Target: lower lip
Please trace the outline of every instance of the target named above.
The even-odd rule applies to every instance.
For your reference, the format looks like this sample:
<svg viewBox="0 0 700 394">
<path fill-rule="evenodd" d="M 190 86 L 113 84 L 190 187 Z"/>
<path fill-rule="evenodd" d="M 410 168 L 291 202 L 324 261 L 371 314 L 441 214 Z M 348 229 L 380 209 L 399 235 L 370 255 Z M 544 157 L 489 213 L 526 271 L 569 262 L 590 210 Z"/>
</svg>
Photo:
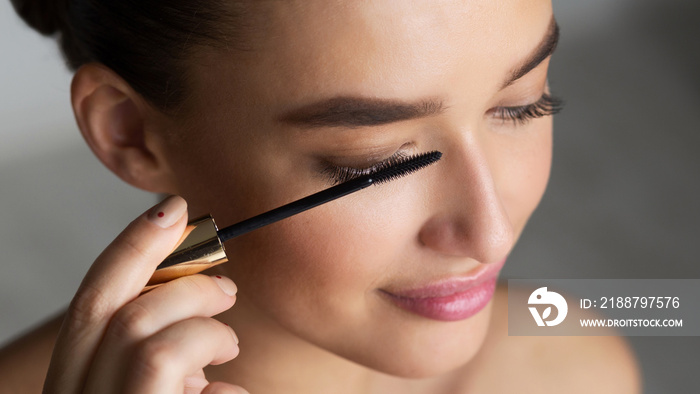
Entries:
<svg viewBox="0 0 700 394">
<path fill-rule="evenodd" d="M 463 291 L 446 296 L 434 297 L 427 297 L 419 298 L 398 296 L 390 293 L 384 292 L 393 302 L 403 309 L 421 316 L 432 319 L 442 321 L 456 321 L 466 319 L 474 315 L 484 308 L 492 298 L 495 291 L 496 283 L 496 278 L 490 278 Z"/>
</svg>

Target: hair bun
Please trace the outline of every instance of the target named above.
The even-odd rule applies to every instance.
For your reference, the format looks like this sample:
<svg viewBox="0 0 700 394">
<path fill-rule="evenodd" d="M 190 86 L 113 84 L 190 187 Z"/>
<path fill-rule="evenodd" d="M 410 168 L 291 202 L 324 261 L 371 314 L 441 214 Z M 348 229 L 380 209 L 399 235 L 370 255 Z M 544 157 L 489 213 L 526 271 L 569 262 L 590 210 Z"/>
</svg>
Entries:
<svg viewBox="0 0 700 394">
<path fill-rule="evenodd" d="M 39 32 L 45 35 L 51 35 L 63 29 L 67 15 L 67 0 L 10 0 L 17 14 L 30 26 Z"/>
</svg>

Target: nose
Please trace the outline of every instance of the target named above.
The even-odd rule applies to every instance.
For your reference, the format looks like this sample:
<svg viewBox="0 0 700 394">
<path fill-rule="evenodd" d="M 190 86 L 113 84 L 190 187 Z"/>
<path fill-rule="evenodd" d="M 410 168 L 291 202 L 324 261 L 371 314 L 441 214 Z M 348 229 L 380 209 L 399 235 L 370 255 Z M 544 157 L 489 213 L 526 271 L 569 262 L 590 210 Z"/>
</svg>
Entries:
<svg viewBox="0 0 700 394">
<path fill-rule="evenodd" d="M 461 148 L 452 145 L 452 149 L 445 149 L 445 154 L 441 162 L 440 179 L 431 197 L 433 212 L 419 230 L 419 241 L 423 247 L 429 248 L 442 255 L 472 258 L 482 263 L 495 263 L 506 257 L 514 242 L 514 231 L 513 226 L 499 196 L 497 185 L 493 178 L 493 174 L 485 155 L 474 141 Z"/>
</svg>

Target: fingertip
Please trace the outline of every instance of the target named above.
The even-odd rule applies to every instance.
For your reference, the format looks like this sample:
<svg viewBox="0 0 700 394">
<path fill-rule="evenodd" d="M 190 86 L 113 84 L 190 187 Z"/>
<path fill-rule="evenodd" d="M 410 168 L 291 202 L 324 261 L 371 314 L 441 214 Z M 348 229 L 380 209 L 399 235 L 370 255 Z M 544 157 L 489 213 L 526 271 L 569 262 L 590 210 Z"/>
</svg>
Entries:
<svg viewBox="0 0 700 394">
<path fill-rule="evenodd" d="M 232 327 L 225 323 L 223 323 L 224 325 L 230 329 L 231 333 L 236 344 L 237 345 L 239 344 L 239 340 L 235 332 Z"/>
<path fill-rule="evenodd" d="M 219 275 L 211 276 L 214 281 L 221 289 L 226 295 L 231 296 L 235 296 L 237 292 L 237 287 L 233 281 L 229 278 L 224 276 Z"/>
<path fill-rule="evenodd" d="M 158 204 L 153 207 L 147 212 L 146 217 L 149 221 L 164 229 L 171 227 L 180 221 L 187 212 L 187 202 L 182 197 L 175 195 L 171 195 Z"/>
<path fill-rule="evenodd" d="M 229 325 L 225 323 L 220 323 L 225 326 L 231 338 L 233 343 L 230 343 L 230 346 L 226 347 L 221 347 L 216 357 L 211 361 L 211 365 L 219 365 L 227 362 L 232 360 L 237 357 L 240 353 L 239 342 L 238 338 L 234 330 Z"/>
</svg>

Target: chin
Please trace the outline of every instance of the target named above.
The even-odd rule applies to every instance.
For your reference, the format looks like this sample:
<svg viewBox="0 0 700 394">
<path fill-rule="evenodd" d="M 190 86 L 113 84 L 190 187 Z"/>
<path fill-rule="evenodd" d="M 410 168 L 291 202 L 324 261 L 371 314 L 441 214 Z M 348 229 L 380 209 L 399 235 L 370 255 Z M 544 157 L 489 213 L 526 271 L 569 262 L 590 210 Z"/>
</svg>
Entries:
<svg viewBox="0 0 700 394">
<path fill-rule="evenodd" d="M 473 359 L 481 348 L 484 342 L 488 331 L 490 316 L 490 307 L 487 307 L 477 315 L 467 320 L 453 323 L 437 322 L 431 322 L 423 326 L 421 330 L 410 332 L 406 329 L 400 337 L 397 333 L 390 337 L 385 337 L 385 341 L 376 341 L 371 351 L 357 357 L 349 357 L 350 359 L 374 370 L 397 377 L 415 379 L 435 377 L 449 373 L 463 367 Z"/>
<path fill-rule="evenodd" d="M 472 352 L 465 352 L 457 359 L 443 359 L 436 357 L 432 357 L 428 356 L 424 359 L 413 362 L 404 362 L 399 365 L 392 365 L 385 368 L 378 367 L 373 369 L 386 374 L 401 378 L 410 379 L 423 379 L 437 377 L 450 373 L 465 366 L 473 358 L 479 349 L 477 348 Z"/>
<path fill-rule="evenodd" d="M 451 354 L 438 354 L 428 351 L 421 355 L 405 358 L 398 355 L 390 360 L 376 360 L 372 363 L 366 363 L 365 366 L 379 372 L 401 378 L 412 379 L 422 379 L 436 377 L 450 373 L 467 365 L 474 357 L 480 348 L 481 342 L 462 349 L 457 353 L 453 351 Z"/>
</svg>

